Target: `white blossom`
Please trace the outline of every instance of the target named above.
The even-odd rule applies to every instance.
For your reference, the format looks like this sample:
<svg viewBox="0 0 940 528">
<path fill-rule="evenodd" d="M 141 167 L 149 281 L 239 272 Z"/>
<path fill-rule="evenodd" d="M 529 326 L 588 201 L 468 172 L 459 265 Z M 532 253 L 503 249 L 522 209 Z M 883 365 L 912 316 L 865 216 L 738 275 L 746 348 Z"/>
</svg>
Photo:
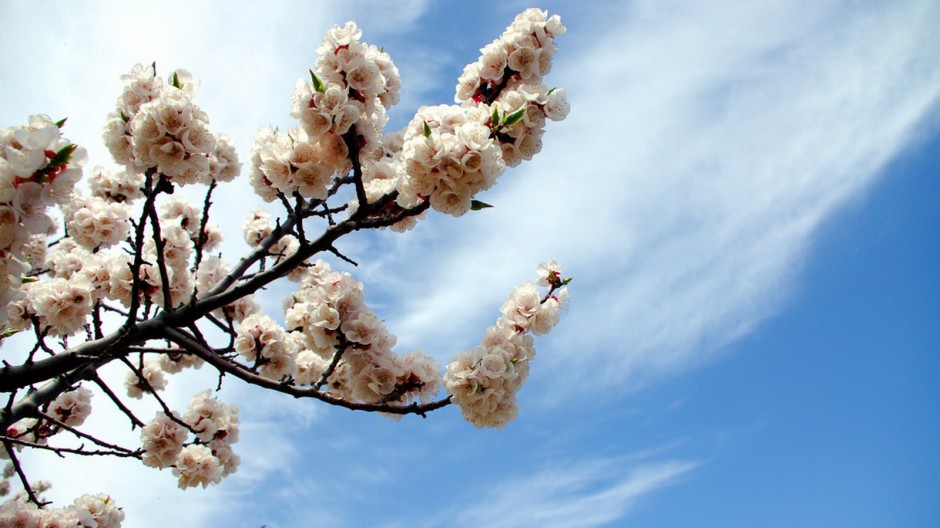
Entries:
<svg viewBox="0 0 940 528">
<path fill-rule="evenodd" d="M 125 380 L 125 388 L 129 397 L 137 399 L 141 399 L 145 393 L 151 393 L 156 391 L 160 391 L 166 388 L 168 381 L 160 365 L 159 361 L 155 360 L 147 360 L 139 370 L 140 374 L 131 369 L 127 374 Z"/>
<path fill-rule="evenodd" d="M 71 427 L 76 427 L 82 424 L 90 414 L 91 410 L 91 404 L 90 400 L 92 395 L 91 391 L 83 387 L 80 387 L 75 390 L 64 392 L 59 395 L 50 403 L 49 410 L 49 414 L 53 417 Z"/>
<path fill-rule="evenodd" d="M 174 463 L 188 436 L 188 432 L 186 428 L 162 412 L 158 412 L 152 421 L 141 429 L 141 444 L 144 454 L 142 461 L 144 465 L 157 468 L 163 468 L 168 467 Z"/>
<path fill-rule="evenodd" d="M 222 468 L 218 458 L 212 455 L 211 449 L 204 445 L 189 445 L 182 449 L 178 455 L 174 464 L 173 474 L 178 477 L 178 487 L 183 489 L 200 485 L 204 488 L 210 484 L 217 484 L 222 479 Z"/>
</svg>

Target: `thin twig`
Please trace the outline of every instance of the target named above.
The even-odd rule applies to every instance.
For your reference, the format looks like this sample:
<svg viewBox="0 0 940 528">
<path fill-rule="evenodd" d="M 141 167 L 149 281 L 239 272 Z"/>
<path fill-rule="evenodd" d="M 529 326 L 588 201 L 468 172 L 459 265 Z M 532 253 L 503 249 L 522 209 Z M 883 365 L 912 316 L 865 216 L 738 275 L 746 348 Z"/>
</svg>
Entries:
<svg viewBox="0 0 940 528">
<path fill-rule="evenodd" d="M 3 444 L 18 476 L 29 499 L 32 502 L 41 508 L 47 504 L 50 502 L 40 502 L 29 482 L 23 470 L 16 454 L 13 448 L 13 443 L 5 435 L 2 439 Z"/>
<path fill-rule="evenodd" d="M 132 430 L 136 427 L 140 427 L 142 428 L 146 425 L 134 415 L 134 414 L 120 399 L 100 377 L 96 372 L 90 380 L 95 383 L 130 420 L 132 424 Z"/>
</svg>

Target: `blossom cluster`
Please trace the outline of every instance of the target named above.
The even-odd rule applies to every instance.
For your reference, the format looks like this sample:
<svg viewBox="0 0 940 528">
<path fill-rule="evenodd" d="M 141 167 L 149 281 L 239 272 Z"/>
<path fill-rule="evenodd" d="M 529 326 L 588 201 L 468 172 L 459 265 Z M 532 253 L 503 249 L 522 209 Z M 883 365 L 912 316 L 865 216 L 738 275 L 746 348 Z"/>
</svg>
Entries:
<svg viewBox="0 0 940 528">
<path fill-rule="evenodd" d="M 503 87 L 510 87 L 514 84 L 537 82 L 550 71 L 553 57 L 556 51 L 554 37 L 565 33 L 566 29 L 557 15 L 548 16 L 546 11 L 530 8 L 519 14 L 501 36 L 481 49 L 481 55 L 477 61 L 466 66 L 458 81 L 455 102 L 460 102 L 472 100 L 479 102 L 485 101 L 496 93 Z"/>
<path fill-rule="evenodd" d="M 403 132 L 401 151 L 391 157 L 402 165 L 396 189 L 400 192 L 397 202 L 403 207 L 412 207 L 424 200 L 429 200 L 431 208 L 457 217 L 472 209 L 474 195 L 491 187 L 507 166 L 511 167 L 531 158 L 541 150 L 541 139 L 546 119 L 559 121 L 565 118 L 569 109 L 564 89 L 550 89 L 540 81 L 548 73 L 555 50 L 554 36 L 564 33 L 565 29 L 557 15 L 550 17 L 543 10 L 529 9 L 519 15 L 501 37 L 482 49 L 480 59 L 466 68 L 459 81 L 454 105 L 422 107 Z"/>
<path fill-rule="evenodd" d="M 104 133 L 113 155 L 125 167 L 115 170 L 96 168 L 88 182 L 91 195 L 84 196 L 74 188 L 81 175 L 85 152 L 61 137 L 61 122 L 55 124 L 46 116 L 32 116 L 27 126 L 0 130 L 0 299 L 7 308 L 0 311 L 0 326 L 16 331 L 38 324 L 37 330 L 56 336 L 67 336 L 81 330 L 96 303 L 107 298 L 130 306 L 135 277 L 134 256 L 118 246 L 129 238 L 131 203 L 143 196 L 144 171 L 153 169 L 177 184 L 231 179 L 240 169 L 234 149 L 226 138 L 212 136 L 203 113 L 190 102 L 197 85 L 185 71 L 173 72 L 171 85 L 156 77 L 153 68 L 137 66 L 125 79 L 125 89 Z M 198 277 L 203 279 L 204 292 L 210 290 L 205 271 L 193 273 L 193 250 L 210 251 L 221 242 L 221 230 L 212 223 L 203 226 L 200 209 L 174 197 L 163 204 L 160 216 L 162 255 L 169 283 L 164 289 L 155 240 L 148 239 L 143 248 L 142 263 L 136 275 L 140 302 L 176 306 L 192 297 Z M 50 251 L 47 240 L 55 230 L 52 218 L 44 211 L 51 205 L 60 206 L 67 233 Z M 249 301 L 228 309 L 238 319 L 253 310 Z M 182 148 L 185 152 L 176 165 L 163 158 Z M 27 273 L 35 277 L 47 272 L 49 280 L 19 280 Z M 166 290 L 170 293 L 169 303 L 162 299 Z"/>
<path fill-rule="evenodd" d="M 86 494 L 74 500 L 72 505 L 61 508 L 48 508 L 40 509 L 37 505 L 22 498 L 18 498 L 4 502 L 0 507 L 0 526 L 9 527 L 72 527 L 95 528 L 119 528 L 126 515 L 108 495 L 100 494 L 90 495 Z"/>
<path fill-rule="evenodd" d="M 503 172 L 505 167 L 499 144 L 491 135 L 491 112 L 486 104 L 470 104 L 463 106 L 443 105 L 420 108 L 404 132 L 401 159 L 404 175 L 398 182 L 399 197 L 397 201 L 404 207 L 412 207 L 425 199 L 429 199 L 431 207 L 437 211 L 459 217 L 471 209 L 473 195 L 491 187 Z"/>
<path fill-rule="evenodd" d="M 75 428 L 82 425 L 91 412 L 91 391 L 82 387 L 62 393 L 49 403 L 43 416 L 36 418 L 25 418 L 18 421 L 5 431 L 6 436 L 19 442 L 13 444 L 19 451 L 22 447 L 21 442 L 39 445 L 45 445 L 50 437 L 61 431 L 63 427 Z M 10 455 L 5 447 L 0 446 L 0 459 L 8 459 Z"/>
<path fill-rule="evenodd" d="M 343 176 L 352 168 L 347 135 L 366 159 L 380 150 L 382 128 L 387 120 L 386 109 L 398 101 L 400 86 L 399 72 L 386 52 L 360 41 L 362 32 L 354 22 L 331 28 L 316 52 L 320 54 L 309 80 L 299 80 L 292 95 L 292 117 L 300 120 L 301 126 L 284 132 L 270 128 L 260 129 L 252 153 L 249 179 L 257 194 L 267 201 L 274 201 L 279 192 L 288 197 L 297 194 L 304 198 L 326 199 L 332 176 Z"/>
<path fill-rule="evenodd" d="M 68 204 L 72 198 L 74 185 L 80 178 L 86 155 L 85 150 L 72 144 L 62 137 L 60 128 L 64 121 L 55 123 L 48 116 L 36 115 L 30 117 L 27 125 L 0 129 L 0 304 L 5 305 L 21 296 L 20 277 L 31 268 L 32 260 L 41 256 L 44 247 L 43 240 L 55 231 L 53 219 L 45 212 L 49 207 Z M 5 323 L 6 316 L 0 311 L 0 327 Z"/>
<path fill-rule="evenodd" d="M 222 478 L 234 472 L 239 464 L 239 457 L 232 451 L 232 446 L 238 439 L 238 412 L 235 406 L 225 404 L 209 396 L 209 390 L 195 395 L 182 417 L 172 417 L 161 411 L 141 430 L 141 442 L 144 453 L 143 464 L 160 469 L 171 467 L 181 489 L 218 483 Z M 190 431 L 194 434 L 195 440 L 188 443 Z"/>
<path fill-rule="evenodd" d="M 46 250 L 44 241 L 38 241 L 42 248 L 38 269 L 48 272 L 49 278 L 24 284 L 19 288 L 21 294 L 6 306 L 7 326 L 23 331 L 37 321 L 40 330 L 48 331 L 50 335 L 71 335 L 82 328 L 95 303 L 104 300 L 113 300 L 130 307 L 134 287 L 134 255 L 104 242 L 117 231 L 124 237 L 129 227 L 126 209 L 134 194 L 110 194 L 98 191 L 90 197 L 76 199 L 73 205 L 65 208 L 70 235 L 59 240 L 53 248 Z M 222 239 L 221 229 L 213 223 L 202 224 L 202 209 L 175 195 L 162 204 L 158 215 L 161 231 L 162 259 L 157 259 L 158 249 L 153 238 L 147 239 L 141 248 L 142 262 L 136 276 L 138 301 L 164 306 L 164 289 L 159 260 L 163 262 L 167 275 L 171 306 L 178 306 L 199 292 L 208 293 L 224 276 L 224 264 L 217 257 L 204 259 L 194 273 L 194 257 L 197 246 L 207 253 L 218 247 Z M 222 314 L 237 320 L 258 309 L 249 296 L 219 310 Z M 122 201 L 115 201 L 118 195 Z"/>
<path fill-rule="evenodd" d="M 457 217 L 482 205 L 473 198 L 494 185 L 507 167 L 532 158 L 540 149 L 545 120 L 564 120 L 569 109 L 564 90 L 546 87 L 540 80 L 551 68 L 555 37 L 566 31 L 559 18 L 534 9 L 523 12 L 460 78 L 454 105 L 423 106 L 400 132 L 384 133 L 388 109 L 398 101 L 401 84 L 397 68 L 385 52 L 361 41 L 362 31 L 352 22 L 331 29 L 317 49 L 319 56 L 309 78 L 298 81 L 291 99 L 296 128 L 261 128 L 251 151 L 249 183 L 262 200 L 285 204 L 289 219 L 275 222 L 267 211 L 251 211 L 243 226 L 244 239 L 253 252 L 231 269 L 218 251 L 223 236 L 206 211 L 174 193 L 175 185 L 209 184 L 204 203 L 208 209 L 216 182 L 233 180 L 241 167 L 230 139 L 212 132 L 206 113 L 192 102 L 199 84 L 185 69 L 158 78 L 155 65 L 133 67 L 102 134 L 118 169 L 95 168 L 88 180 L 88 195 L 76 190 L 86 153 L 60 136 L 63 122 L 33 115 L 26 126 L 0 130 L 0 303 L 0 334 L 33 329 L 38 340 L 23 368 L 45 353 L 66 366 L 73 357 L 88 371 L 114 359 L 128 367 L 123 389 L 130 400 L 153 396 L 163 409 L 141 428 L 139 451 L 117 447 L 78 430 L 91 412 L 91 391 L 76 385 L 21 414 L 26 398 L 12 404 L 20 420 L 4 429 L 5 445 L 55 448 L 46 442 L 55 434 L 69 430 L 84 442 L 76 450 L 86 455 L 85 440 L 158 469 L 169 468 L 182 488 L 213 485 L 237 469 L 238 410 L 205 392 L 195 395 L 184 413 L 172 412 L 157 393 L 167 388 L 170 375 L 201 366 L 203 360 L 258 385 L 306 394 L 363 409 L 402 412 L 401 406 L 430 403 L 442 386 L 467 420 L 479 427 L 502 427 L 518 413 L 516 394 L 525 381 L 534 355 L 533 336 L 546 333 L 557 323 L 568 292 L 555 261 L 539 265 L 539 281 L 517 287 L 500 309 L 501 315 L 475 348 L 458 354 L 442 374 L 438 361 L 420 351 L 395 354 L 396 338 L 365 302 L 363 284 L 321 260 L 307 260 L 284 270 L 302 250 L 331 251 L 345 261 L 329 237 L 305 240 L 305 221 L 321 217 L 329 235 L 376 227 L 409 230 L 428 208 Z M 19 497 L 0 505 L 0 526 L 119 526 L 124 515 L 106 495 L 85 495 L 66 508 L 44 510 Z M 251 292 L 284 275 L 299 284 L 284 302 L 283 324 L 262 313 Z M 59 379 L 94 379 L 135 425 L 141 423 L 102 379 L 71 369 Z M 326 203 L 348 195 L 353 185 L 356 197 L 343 207 Z M 21 478 L 31 501 L 44 489 Z M 69 338 L 84 334 L 87 348 L 70 349 Z M 404 410 L 415 413 L 447 403 L 447 399 Z M 65 234 L 52 242 L 56 222 L 65 227 Z M 123 317 L 124 325 L 112 335 L 106 328 Z M 15 452 L 1 448 L 0 457 L 16 460 Z M 58 205 L 61 223 L 45 210 Z M 229 343 L 213 343 L 219 330 Z"/>
<path fill-rule="evenodd" d="M 155 65 L 147 67 L 137 64 L 128 75 L 122 76 L 124 87 L 122 94 L 117 100 L 115 111 L 110 114 L 102 136 L 116 163 L 143 172 L 152 169 L 176 184 L 207 183 L 213 181 L 230 181 L 239 173 L 240 167 L 235 149 L 230 140 L 222 136 L 217 137 L 210 129 L 207 115 L 191 101 L 199 85 L 186 70 L 176 70 L 169 77 L 169 83 L 165 83 L 156 74 Z"/>
<path fill-rule="evenodd" d="M 495 135 L 499 142 L 507 166 L 514 167 L 524 160 L 529 160 L 541 150 L 541 140 L 546 119 L 557 121 L 563 120 L 569 112 L 565 89 L 551 89 L 541 83 L 542 77 L 550 71 L 553 57 L 555 53 L 554 36 L 563 34 L 566 30 L 557 15 L 548 17 L 546 12 L 536 9 L 528 9 L 519 15 L 500 37 L 481 49 L 481 55 L 477 62 L 467 66 L 459 80 L 455 97 L 456 102 L 492 102 L 494 115 L 512 116 L 521 114 L 521 119 L 513 123 L 504 120 L 495 124 Z"/>
<path fill-rule="evenodd" d="M 494 427 L 501 428 L 518 414 L 516 394 L 528 377 L 529 364 L 535 355 L 532 334 L 543 334 L 558 322 L 560 309 L 566 302 L 567 290 L 561 277 L 561 267 L 553 260 L 538 266 L 539 280 L 517 287 L 501 307 L 501 315 L 494 326 L 490 327 L 477 347 L 458 354 L 447 367 L 444 377 L 444 386 L 454 402 L 458 404 L 464 417 L 478 427 Z M 550 287 L 549 293 L 543 297 L 538 290 L 539 285 Z"/>
<path fill-rule="evenodd" d="M 438 363 L 419 351 L 397 356 L 392 350 L 397 338 L 387 331 L 383 322 L 366 306 L 361 284 L 346 273 L 334 271 L 321 259 L 306 267 L 298 289 L 285 302 L 285 331 L 269 318 L 246 319 L 239 327 L 236 348 L 246 359 L 261 367 L 261 375 L 276 378 L 289 373 L 297 385 L 318 385 L 325 382 L 331 392 L 346 399 L 375 403 L 410 403 L 416 400 L 426 404 L 440 387 Z M 332 365 L 333 370 L 328 372 L 333 358 L 342 359 Z M 290 364 L 292 371 L 284 370 Z"/>
</svg>

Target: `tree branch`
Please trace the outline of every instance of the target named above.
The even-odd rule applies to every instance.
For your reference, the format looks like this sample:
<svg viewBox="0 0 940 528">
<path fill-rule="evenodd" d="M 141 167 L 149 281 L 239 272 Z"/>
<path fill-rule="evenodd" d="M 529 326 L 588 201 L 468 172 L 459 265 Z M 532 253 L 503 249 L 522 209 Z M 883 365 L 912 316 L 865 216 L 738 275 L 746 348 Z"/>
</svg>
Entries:
<svg viewBox="0 0 940 528">
<path fill-rule="evenodd" d="M 313 398 L 329 404 L 353 410 L 372 412 L 381 412 L 400 415 L 413 414 L 424 416 L 428 413 L 451 404 L 450 397 L 425 404 L 396 405 L 350 401 L 319 390 L 315 388 L 302 388 L 271 380 L 250 372 L 218 356 L 211 351 L 192 341 L 184 334 L 175 329 L 168 329 L 168 337 L 179 345 L 192 351 L 219 370 L 253 385 L 290 395 L 297 398 Z"/>
</svg>

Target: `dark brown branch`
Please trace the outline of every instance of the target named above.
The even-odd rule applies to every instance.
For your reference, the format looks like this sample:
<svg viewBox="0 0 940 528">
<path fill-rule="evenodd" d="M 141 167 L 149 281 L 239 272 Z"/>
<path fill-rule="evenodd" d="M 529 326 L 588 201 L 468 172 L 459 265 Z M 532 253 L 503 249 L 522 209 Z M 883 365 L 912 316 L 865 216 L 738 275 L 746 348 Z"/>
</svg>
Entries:
<svg viewBox="0 0 940 528">
<path fill-rule="evenodd" d="M 13 442 L 7 437 L 3 435 L 2 440 L 3 445 L 7 452 L 9 457 L 28 497 L 30 502 L 32 502 L 40 508 L 50 503 L 46 502 L 40 502 L 28 480 L 23 470 L 16 454 L 13 448 Z"/>
<path fill-rule="evenodd" d="M 165 250 L 166 242 L 162 237 L 159 217 L 156 210 L 155 204 L 155 200 L 148 200 L 143 207 L 150 220 L 153 240 L 155 245 L 155 250 L 158 270 L 160 275 L 163 298 L 163 308 L 167 311 L 171 310 L 173 306 L 171 294 L 171 287 L 169 281 L 169 275 L 166 263 Z M 159 193 L 160 183 L 154 191 L 154 197 Z M 142 246 L 135 249 L 139 253 L 143 251 Z M 159 176 L 161 184 L 164 181 L 162 176 Z"/>
<path fill-rule="evenodd" d="M 145 173 L 145 202 L 138 222 L 135 226 L 134 251 L 134 258 L 131 264 L 132 281 L 130 305 L 123 329 L 127 330 L 137 322 L 137 312 L 140 307 L 141 284 L 140 271 L 143 264 L 143 246 L 146 221 L 148 214 L 148 203 L 152 207 L 157 195 L 153 191 L 153 181 L 154 169 L 148 169 Z"/>
<path fill-rule="evenodd" d="M 126 448 L 99 450 L 92 451 L 85 449 L 83 444 L 77 448 L 59 447 L 6 437 L 4 437 L 4 441 L 8 441 L 13 444 L 31 448 L 49 451 L 56 453 L 60 457 L 64 458 L 63 453 L 87 456 L 114 456 L 128 458 L 142 458 L 143 450 L 139 449 L 135 451 L 127 450 Z"/>
<path fill-rule="evenodd" d="M 198 268 L 202 261 L 203 255 L 203 248 L 207 241 L 206 239 L 207 235 L 206 230 L 209 219 L 209 210 L 212 203 L 211 200 L 212 193 L 217 186 L 217 182 L 214 178 L 209 185 L 204 201 L 202 215 L 200 222 L 199 231 L 195 246 L 195 254 L 194 263 L 192 269 L 194 272 Z M 195 299 L 196 291 L 194 288 L 193 299 Z"/>
<path fill-rule="evenodd" d="M 132 424 L 132 428 L 139 427 L 143 428 L 145 424 L 134 415 L 134 414 L 123 402 L 98 375 L 96 371 L 91 379 L 112 401 L 130 420 Z"/>
<path fill-rule="evenodd" d="M 324 371 L 318 381 L 313 387 L 316 389 L 321 389 L 327 382 L 334 372 L 342 358 L 343 355 L 350 344 L 341 333 L 337 335 L 338 342 L 336 348 L 330 363 Z"/>
<path fill-rule="evenodd" d="M 156 400 L 161 407 L 164 413 L 173 421 L 184 427 L 195 435 L 196 431 L 187 423 L 176 416 L 176 415 L 163 400 L 159 395 L 143 374 L 142 370 L 136 367 L 124 356 L 119 359 L 138 377 L 138 385 L 147 393 Z"/>
<path fill-rule="evenodd" d="M 108 443 L 68 425 L 54 417 L 44 413 L 39 413 L 39 416 L 48 421 L 54 424 L 61 429 L 69 432 L 80 438 L 86 439 L 101 447 L 103 447 L 115 451 L 120 451 L 129 454 L 135 453 L 134 451 L 115 444 Z"/>
<path fill-rule="evenodd" d="M 355 410 L 371 412 L 381 412 L 400 415 L 413 414 L 424 416 L 428 413 L 451 404 L 450 397 L 425 404 L 395 405 L 350 401 L 319 390 L 315 388 L 302 388 L 271 380 L 245 370 L 193 342 L 183 333 L 171 328 L 167 332 L 169 338 L 181 346 L 194 351 L 199 356 L 219 370 L 232 375 L 248 383 L 264 388 L 290 395 L 297 398 L 313 398 L 328 404 Z"/>
</svg>

